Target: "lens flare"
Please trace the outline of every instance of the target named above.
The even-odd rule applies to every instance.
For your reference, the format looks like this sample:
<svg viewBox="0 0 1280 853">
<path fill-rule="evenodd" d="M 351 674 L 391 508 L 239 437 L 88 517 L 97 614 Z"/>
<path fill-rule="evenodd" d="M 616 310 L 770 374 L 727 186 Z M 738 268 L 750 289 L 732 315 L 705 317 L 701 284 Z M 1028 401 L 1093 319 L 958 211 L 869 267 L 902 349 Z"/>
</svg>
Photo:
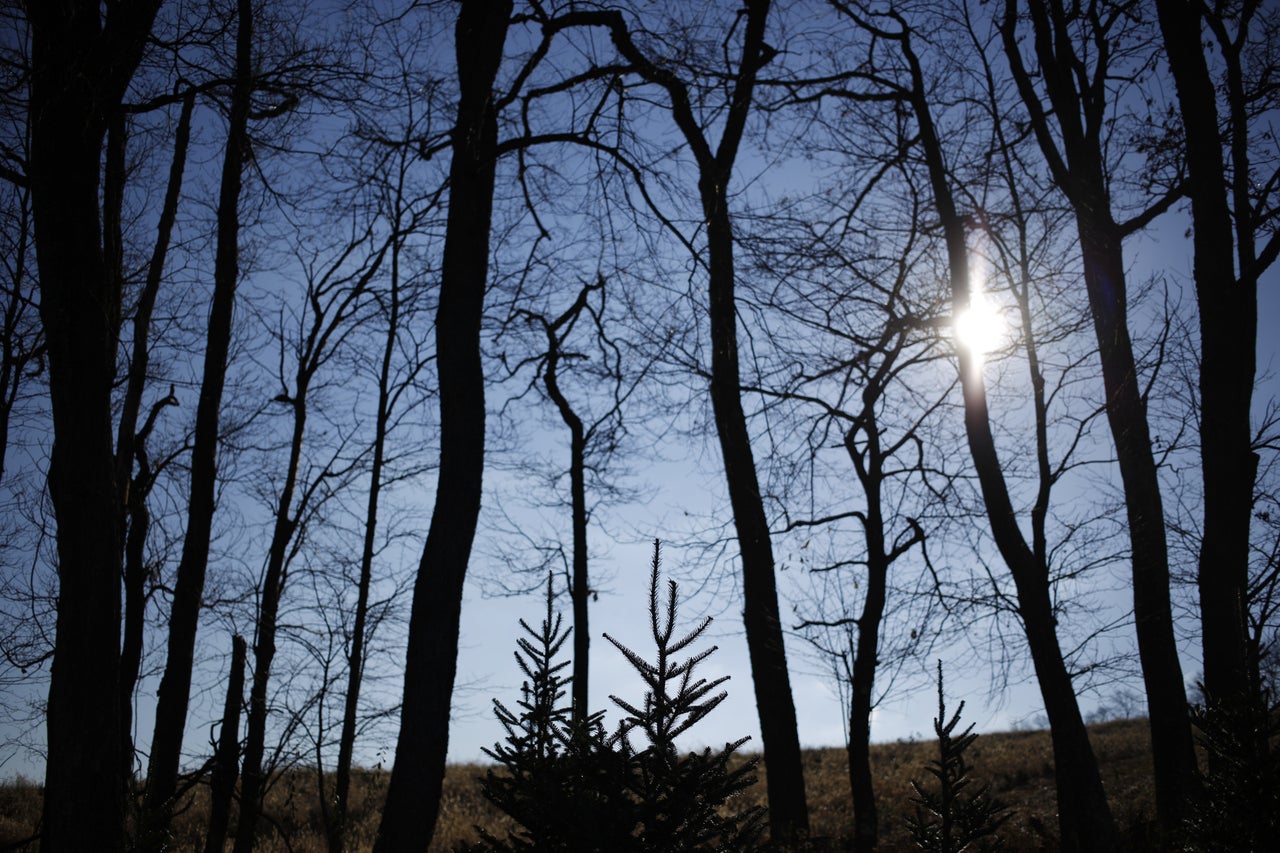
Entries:
<svg viewBox="0 0 1280 853">
<path fill-rule="evenodd" d="M 976 355 L 981 356 L 998 348 L 1001 344 L 1006 332 L 1005 322 L 1000 314 L 981 292 L 971 293 L 969 307 L 958 315 L 955 320 L 955 332 L 958 342 Z"/>
</svg>

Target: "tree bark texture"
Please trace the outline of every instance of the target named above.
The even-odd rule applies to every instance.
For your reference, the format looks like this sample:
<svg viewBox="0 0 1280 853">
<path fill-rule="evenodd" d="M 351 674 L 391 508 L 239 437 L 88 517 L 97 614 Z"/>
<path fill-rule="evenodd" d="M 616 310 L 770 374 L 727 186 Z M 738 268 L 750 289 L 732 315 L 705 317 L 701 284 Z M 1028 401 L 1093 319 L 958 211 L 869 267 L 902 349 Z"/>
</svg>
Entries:
<svg viewBox="0 0 1280 853">
<path fill-rule="evenodd" d="M 392 774 L 375 849 L 381 853 L 424 849 L 431 839 L 438 815 L 447 753 L 449 717 L 456 669 L 463 586 L 480 508 L 484 459 L 484 380 L 480 348 L 480 328 L 488 270 L 497 134 L 493 88 L 501 62 L 512 5 L 511 0 L 475 0 L 461 5 L 454 35 L 460 93 L 450 172 L 450 193 L 435 331 L 440 405 L 441 455 L 434 509 L 415 585 L 409 629 L 401 723 Z"/>
<path fill-rule="evenodd" d="M 217 222 L 214 280 L 192 454 L 187 525 L 170 614 L 166 666 L 159 688 L 144 810 L 142 842 L 144 846 L 164 845 L 176 790 L 188 705 L 196 637 L 207 566 L 215 504 L 220 413 L 231 336 L 232 316 L 238 278 L 239 206 L 243 168 L 248 150 L 247 130 L 252 88 L 253 9 L 250 0 L 237 0 L 236 78 L 232 87 L 228 133 L 222 167 Z"/>
<path fill-rule="evenodd" d="M 41 850 L 120 850 L 124 844 L 124 793 L 120 772 L 124 738 L 119 710 L 120 570 L 119 500 L 115 477 L 111 401 L 121 311 L 119 281 L 105 260 L 100 223 L 99 186 L 104 135 L 139 61 L 160 0 L 111 7 L 104 24 L 97 0 L 25 4 L 31 28 L 30 141 L 29 172 L 43 323 L 47 344 L 54 441 L 48 483 L 57 524 L 58 612 L 47 715 L 47 752 Z"/>
</svg>

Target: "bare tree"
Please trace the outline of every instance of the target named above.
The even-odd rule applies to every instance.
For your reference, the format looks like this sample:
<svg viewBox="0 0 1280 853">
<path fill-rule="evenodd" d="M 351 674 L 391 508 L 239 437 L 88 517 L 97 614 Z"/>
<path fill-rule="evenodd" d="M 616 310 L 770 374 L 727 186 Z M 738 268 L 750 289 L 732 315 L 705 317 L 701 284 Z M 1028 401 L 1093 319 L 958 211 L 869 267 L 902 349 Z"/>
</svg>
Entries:
<svg viewBox="0 0 1280 853">
<path fill-rule="evenodd" d="M 813 600 L 798 608 L 800 629 L 838 679 L 845 715 L 855 850 L 875 849 L 880 826 L 870 756 L 872 709 L 912 656 L 941 632 L 933 607 L 940 599 L 925 542 L 941 517 L 928 506 L 946 501 L 954 477 L 941 453 L 940 417 L 957 382 L 942 371 L 952 352 L 943 332 L 951 312 L 921 270 L 935 244 L 920 224 L 929 218 L 928 206 L 911 185 L 905 144 L 877 147 L 882 140 L 865 129 L 874 126 L 891 135 L 904 118 L 841 97 L 840 119 L 816 121 L 801 144 L 857 165 L 836 196 L 826 193 L 757 212 L 756 230 L 742 241 L 755 258 L 755 308 L 770 315 L 756 345 L 758 386 L 749 389 L 769 402 L 763 409 L 774 472 L 770 490 L 785 507 L 784 525 L 774 536 L 793 536 L 800 564 L 812 572 Z"/>
<path fill-rule="evenodd" d="M 545 338 L 545 345 L 510 368 L 514 375 L 530 364 L 535 365 L 534 385 L 540 377 L 545 396 L 552 401 L 569 434 L 569 461 L 571 541 L 572 550 L 567 580 L 573 615 L 572 711 L 575 721 L 584 722 L 590 714 L 588 703 L 590 639 L 588 605 L 596 596 L 589 573 L 588 529 L 592 512 L 588 505 L 588 476 L 593 474 L 598 486 L 604 467 L 614 459 L 623 431 L 620 410 L 647 373 L 647 366 L 632 377 L 623 377 L 621 349 L 605 329 L 605 277 L 599 274 L 594 282 L 584 283 L 570 306 L 553 319 L 529 309 L 517 309 L 516 316 L 539 330 Z M 590 377 L 594 392 L 602 394 L 603 411 L 596 415 L 584 404 L 571 402 L 561 383 L 563 377 L 581 372 Z M 591 341 L 586 351 L 567 346 L 584 314 Z M 576 363 L 582 365 L 578 370 L 567 369 Z"/>
<path fill-rule="evenodd" d="M 0 232 L 3 248 L 4 279 L 0 286 L 0 372 L 0 482 L 4 479 L 6 453 L 15 410 L 24 396 L 30 393 L 27 380 L 41 371 L 44 348 L 40 329 L 36 319 L 38 304 L 36 297 L 37 286 L 33 275 L 31 202 L 29 185 L 24 176 L 15 176 L 16 182 L 6 181 L 0 191 L 3 205 Z"/>
<path fill-rule="evenodd" d="M 1062 844 L 1065 850 L 1118 850 L 1118 838 L 1089 739 L 1057 635 L 1057 621 L 1051 596 L 1045 518 L 1055 473 L 1044 438 L 1048 415 L 1033 348 L 1028 350 L 1035 396 L 1036 452 L 1039 471 L 1039 488 L 1031 519 L 1033 541 L 1028 544 L 1020 528 L 992 431 L 980 353 L 964 345 L 957 347 L 958 370 L 963 393 L 966 433 L 995 543 L 1012 574 L 1017 591 L 1018 607 L 1051 728 Z M 934 121 L 929 88 L 906 20 L 891 12 L 883 26 L 847 7 L 845 12 L 878 38 L 898 43 L 905 66 L 905 83 L 901 90 L 916 119 L 919 141 L 946 245 L 954 318 L 970 308 L 972 291 L 965 221 L 958 210 L 946 158 Z M 1028 343 L 1034 340 L 1030 329 L 1023 329 Z"/>
<path fill-rule="evenodd" d="M 1123 241 L 1169 208 L 1183 193 L 1177 182 L 1145 210 L 1122 222 L 1115 219 L 1104 127 L 1112 94 L 1110 82 L 1126 63 L 1141 65 L 1150 60 L 1131 53 L 1150 49 L 1130 3 L 1101 3 L 1082 8 L 1055 1 L 1030 3 L 1024 17 L 1016 0 L 1006 0 L 1000 29 L 1008 61 L 1035 136 L 1054 181 L 1074 209 L 1106 394 L 1108 416 L 1124 488 L 1132 550 L 1134 611 L 1140 657 L 1147 694 L 1155 770 L 1158 815 L 1162 829 L 1170 837 L 1177 832 L 1189 798 L 1196 797 L 1195 764 L 1185 691 L 1174 633 L 1164 512 L 1146 409 L 1129 328 Z M 1026 66 L 1018 33 L 1029 16 L 1038 78 Z"/>
<path fill-rule="evenodd" d="M 162 405 L 178 405 L 172 386 L 168 395 L 153 405 L 143 425 L 138 423 L 150 362 L 150 327 L 177 214 L 180 192 L 186 165 L 195 93 L 190 91 L 184 96 L 174 133 L 174 146 L 167 186 L 157 228 L 156 241 L 147 266 L 146 278 L 134 308 L 129 372 L 117 430 L 116 447 L 117 487 L 121 490 L 120 503 L 124 541 L 124 575 L 125 607 L 121 659 L 120 697 L 126 752 L 123 769 L 127 779 L 132 776 L 134 755 L 131 738 L 133 695 L 141 667 L 145 629 L 146 583 L 149 573 L 144 554 L 151 522 L 147 499 L 159 473 L 151 462 L 146 444 Z"/>
<path fill-rule="evenodd" d="M 463 586 L 480 507 L 484 461 L 484 379 L 480 350 L 480 329 L 488 267 L 497 138 L 493 88 L 501 62 L 512 6 L 511 0 L 487 0 L 462 5 L 454 28 L 459 88 L 458 114 L 451 141 L 450 193 L 436 326 L 437 373 L 440 397 L 440 462 L 435 504 L 414 591 L 405 669 L 404 701 L 396 757 L 375 849 L 381 853 L 410 850 L 430 841 L 438 814 L 448 742 L 448 725 L 455 673 Z"/>
<path fill-rule="evenodd" d="M 374 412 L 368 492 L 365 507 L 355 606 L 346 653 L 347 671 L 332 808 L 324 797 L 323 767 L 316 768 L 321 772 L 322 809 L 327 816 L 329 850 L 336 853 L 344 848 L 349 801 L 352 763 L 359 721 L 360 698 L 372 630 L 377 620 L 371 617 L 374 562 L 378 548 L 380 501 L 390 473 L 388 444 L 393 430 L 414 401 L 406 398 L 416 386 L 429 361 L 415 346 L 406 346 L 407 330 L 415 316 L 414 303 L 423 301 L 424 295 L 405 270 L 405 238 L 419 228 L 427 213 L 435 208 L 439 193 L 432 193 L 425 199 L 411 198 L 406 187 L 411 163 L 415 156 L 405 139 L 388 153 L 388 171 L 380 205 L 391 231 L 387 284 L 373 294 L 383 323 L 383 347 L 377 367 L 377 400 Z M 397 364 L 408 349 L 407 364 Z"/>
<path fill-rule="evenodd" d="M 1280 171 L 1265 172 L 1271 153 L 1258 148 L 1271 131 L 1263 130 L 1261 116 L 1276 106 L 1275 81 L 1277 72 L 1276 13 L 1256 3 L 1200 5 L 1179 0 L 1159 0 L 1156 6 L 1180 105 L 1193 225 L 1193 275 L 1198 305 L 1201 355 L 1199 381 L 1204 524 L 1199 551 L 1199 584 L 1206 693 L 1211 700 L 1238 700 L 1258 689 L 1247 655 L 1250 521 L 1258 457 L 1251 446 L 1250 420 L 1256 368 L 1258 279 L 1280 253 L 1274 201 Z M 1211 73 L 1208 44 L 1218 46 L 1217 78 Z M 1226 113 L 1225 138 L 1220 116 L 1220 106 Z"/>
<path fill-rule="evenodd" d="M 119 713 L 120 543 L 112 439 L 111 393 L 120 320 L 120 287 L 104 256 L 99 198 L 103 139 L 141 57 L 161 0 L 111 5 L 104 16 L 100 4 L 84 0 L 72 3 L 28 3 L 25 9 L 31 28 L 30 151 L 29 172 L 43 323 L 48 349 L 55 445 L 48 477 L 57 520 L 59 575 L 58 621 L 48 707 L 48 750 L 41 847 L 48 850 L 123 849 L 124 790 L 120 778 L 122 736 Z"/>
<path fill-rule="evenodd" d="M 369 290 L 402 235 L 397 231 L 373 241 L 370 227 L 356 225 L 346 245 L 337 247 L 334 258 L 306 266 L 307 283 L 296 334 L 281 330 L 280 392 L 272 401 L 287 408 L 289 427 L 286 462 L 274 496 L 272 532 L 260 585 L 253 647 L 254 659 L 241 772 L 240 810 L 235 845 L 237 853 L 252 851 L 271 766 L 265 761 L 269 691 L 280 626 L 279 617 L 290 568 L 305 543 L 307 529 L 329 499 L 357 475 L 357 460 L 344 459 L 347 437 L 339 437 L 337 446 L 317 463 L 313 457 L 326 452 L 308 445 L 308 424 L 314 397 L 325 379 L 321 373 L 368 314 Z M 293 360 L 291 373 L 284 365 Z"/>
<path fill-rule="evenodd" d="M 253 89 L 254 13 L 250 0 L 238 0 L 234 82 L 231 89 L 228 134 L 223 158 L 217 220 L 217 245 L 214 263 L 214 286 L 210 309 L 200 396 L 197 406 L 186 529 L 181 560 L 178 567 L 169 625 L 167 662 L 160 685 L 148 769 L 141 842 L 144 847 L 163 847 L 176 792 L 200 609 L 204 589 L 215 504 L 220 415 L 231 338 L 233 309 L 239 276 L 240 200 L 243 167 L 249 155 L 248 123 Z M 189 123 L 190 99 L 183 108 Z"/>
<path fill-rule="evenodd" d="M 739 364 L 733 222 L 729 205 L 729 190 L 760 70 L 777 54 L 765 40 L 769 0 L 750 0 L 741 18 L 742 36 L 735 69 L 724 73 L 728 82 L 718 143 L 709 136 L 711 124 L 698 118 L 690 83 L 664 61 L 657 60 L 636 44 L 622 14 L 616 10 L 568 12 L 543 28 L 552 30 L 580 26 L 605 27 L 628 72 L 665 91 L 669 112 L 697 166 L 699 202 L 706 229 L 705 267 L 707 272 L 711 342 L 710 393 L 740 551 L 745 602 L 744 617 L 766 763 L 772 839 L 787 844 L 808 834 L 808 815 L 795 714 L 780 621 L 772 545 L 742 403 Z M 615 76 L 620 68 L 594 70 L 594 74 Z"/>
</svg>

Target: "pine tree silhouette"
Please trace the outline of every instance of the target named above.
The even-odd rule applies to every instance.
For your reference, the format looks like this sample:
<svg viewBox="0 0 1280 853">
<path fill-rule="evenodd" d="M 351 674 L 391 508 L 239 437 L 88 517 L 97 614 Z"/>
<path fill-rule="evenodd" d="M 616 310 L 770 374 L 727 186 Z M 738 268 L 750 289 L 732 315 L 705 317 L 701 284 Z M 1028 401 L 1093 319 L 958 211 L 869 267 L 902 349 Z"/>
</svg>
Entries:
<svg viewBox="0 0 1280 853">
<path fill-rule="evenodd" d="M 964 707 L 964 701 L 947 721 L 943 685 L 942 663 L 938 661 L 938 715 L 933 724 L 938 738 L 939 755 L 926 769 L 936 779 L 937 787 L 926 789 L 919 781 L 911 781 L 916 796 L 911 799 L 917 806 L 915 815 L 906 820 L 918 848 L 939 853 L 959 853 L 966 850 L 995 851 L 1003 847 L 998 831 L 1011 815 L 1003 804 L 989 796 L 989 786 L 985 785 L 970 793 L 967 789 L 972 785 L 965 753 L 977 738 L 972 724 L 957 736 L 953 736 Z"/>
<path fill-rule="evenodd" d="M 553 607 L 553 591 L 549 578 L 545 617 L 537 630 L 522 620 L 516 658 L 527 679 L 514 710 L 494 699 L 495 713 L 508 736 L 487 753 L 499 764 L 481 782 L 485 796 L 520 825 L 501 840 L 478 828 L 483 840 L 473 850 L 518 851 L 742 851 L 756 848 L 762 830 L 763 810 L 755 807 L 730 815 L 721 807 L 755 782 L 753 759 L 731 768 L 732 753 L 748 738 L 725 744 L 724 749 L 680 754 L 674 740 L 722 703 L 727 694 L 717 690 L 728 677 L 710 680 L 694 677 L 695 668 L 716 650 L 715 646 L 678 659 L 708 629 L 710 618 L 675 640 L 678 586 L 669 580 L 664 614 L 659 607 L 660 543 L 655 539 L 650 582 L 650 626 L 657 653 L 652 662 L 606 633 L 648 687 L 641 703 L 610 697 L 626 715 L 612 734 L 606 733 L 601 711 L 574 725 L 571 707 L 563 702 L 570 679 L 562 674 L 570 662 L 556 659 L 570 633 Z"/>
</svg>

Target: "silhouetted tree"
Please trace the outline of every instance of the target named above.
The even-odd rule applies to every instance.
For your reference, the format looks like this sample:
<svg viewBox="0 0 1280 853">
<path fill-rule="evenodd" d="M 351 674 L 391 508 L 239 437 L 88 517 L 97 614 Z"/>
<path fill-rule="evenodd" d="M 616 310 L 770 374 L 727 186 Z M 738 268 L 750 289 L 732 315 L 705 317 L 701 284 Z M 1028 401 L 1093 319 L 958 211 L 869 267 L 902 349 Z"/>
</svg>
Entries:
<svg viewBox="0 0 1280 853">
<path fill-rule="evenodd" d="M 1178 0 L 1160 0 L 1156 3 L 1167 57 L 1179 98 L 1193 228 L 1193 275 L 1199 313 L 1200 351 L 1199 404 L 1204 523 L 1199 550 L 1199 588 L 1206 692 L 1212 702 L 1241 701 L 1256 689 L 1247 653 L 1250 521 L 1258 457 L 1253 448 L 1250 422 L 1256 367 L 1258 279 L 1280 253 L 1274 205 L 1277 171 L 1266 172 L 1268 155 L 1257 148 L 1270 132 L 1259 119 L 1277 105 L 1274 80 L 1277 58 L 1276 12 L 1255 1 L 1207 6 Z M 1220 118 L 1220 107 L 1226 114 L 1225 131 Z"/>
<path fill-rule="evenodd" d="M 1004 805 L 990 796 L 988 784 L 967 791 L 973 784 L 965 754 L 978 737 L 972 723 L 959 735 L 954 734 L 964 708 L 964 701 L 948 719 L 943 690 L 942 665 L 938 662 L 938 714 L 933 723 L 938 740 L 938 757 L 926 768 L 937 784 L 926 787 L 913 779 L 911 784 L 915 793 L 916 815 L 907 819 L 913 838 L 920 849 L 940 853 L 958 853 L 968 850 L 986 852 L 1002 849 L 1003 843 L 998 831 L 1011 816 Z"/>
<path fill-rule="evenodd" d="M 48 747 L 41 847 L 47 851 L 124 848 L 124 789 L 120 778 L 122 735 L 119 710 L 120 563 L 119 494 L 115 481 L 111 401 L 121 310 L 120 283 L 105 260 L 99 196 L 104 137 L 142 56 L 161 0 L 103 6 L 88 0 L 62 3 L 27 3 L 25 9 L 31 34 L 29 178 L 43 322 L 48 351 L 54 446 L 48 481 L 57 521 L 59 589 L 57 630 L 48 704 Z"/>
<path fill-rule="evenodd" d="M 1116 830 L 1057 635 L 1057 621 L 1050 592 L 1048 557 L 1044 525 L 1053 474 L 1045 441 L 1037 440 L 1040 482 L 1036 505 L 1032 513 L 1033 542 L 1029 544 L 1020 528 L 992 431 L 980 353 L 964 345 L 957 347 L 958 368 L 963 395 L 966 434 L 992 533 L 1000 553 L 1012 574 L 1017 591 L 1018 607 L 1051 728 L 1062 844 L 1066 850 L 1117 850 Z M 864 17 L 861 24 L 899 45 L 905 65 L 905 83 L 901 92 L 914 113 L 922 153 L 946 245 L 954 319 L 970 308 L 972 290 L 965 221 L 958 211 L 943 146 L 934 122 L 929 86 L 913 44 L 913 33 L 904 19 L 891 12 L 883 27 Z M 1035 412 L 1037 435 L 1043 436 L 1048 416 L 1044 398 L 1037 394 Z"/>
<path fill-rule="evenodd" d="M 591 512 L 588 506 L 588 476 L 594 474 L 598 482 L 604 466 L 614 459 L 623 431 L 620 409 L 648 372 L 646 367 L 633 377 L 624 377 L 622 370 L 622 351 L 606 332 L 604 314 L 606 281 L 601 274 L 594 283 L 584 283 L 570 307 L 553 319 L 527 309 L 519 309 L 516 314 L 545 335 L 545 347 L 511 367 L 513 374 L 532 362 L 547 396 L 554 404 L 569 433 L 570 516 L 572 535 L 572 551 L 567 583 L 573 610 L 573 648 L 572 705 L 577 723 L 583 723 L 588 715 L 589 639 L 588 603 L 596 596 L 589 573 L 588 528 Z M 593 390 L 602 395 L 601 411 L 597 416 L 583 404 L 572 402 L 561 384 L 562 377 L 581 372 L 592 378 Z M 567 347 L 576 327 L 582 320 L 593 340 L 584 351 Z M 583 366 L 572 370 L 575 363 Z"/>
<path fill-rule="evenodd" d="M 186 531 L 174 589 L 165 672 L 159 687 L 140 842 L 145 849 L 162 849 L 174 803 L 189 696 L 199 614 L 203 596 L 215 505 L 220 416 L 231 339 L 233 310 L 239 277 L 240 201 L 243 168 L 250 155 L 248 125 L 253 90 L 254 36 L 254 11 L 251 0 L 236 0 L 235 77 L 230 94 L 228 134 L 223 158 L 219 196 L 213 293 L 210 308 L 200 395 L 196 413 Z"/>
<path fill-rule="evenodd" d="M 122 719 L 127 738 L 124 770 L 126 781 L 132 777 L 134 759 L 131 732 L 133 697 L 143 658 L 148 570 L 144 555 L 151 522 L 148 499 L 159 473 L 151 463 L 146 440 L 155 425 L 160 405 L 179 405 L 171 385 L 169 395 L 154 405 L 142 426 L 138 422 L 149 370 L 151 323 L 174 228 L 188 152 L 195 93 L 189 90 L 184 96 L 174 133 L 174 146 L 166 190 L 158 222 L 156 240 L 147 266 L 145 282 L 134 307 L 129 373 L 119 419 L 116 442 L 117 487 L 121 490 L 120 505 L 123 512 L 125 613 L 121 655 L 120 699 Z"/>
<path fill-rule="evenodd" d="M 405 667 L 404 697 L 394 765 L 375 848 L 380 853 L 412 850 L 430 842 L 437 820 L 448 744 L 448 728 L 455 673 L 463 586 L 480 508 L 484 462 L 485 387 L 480 348 L 480 326 L 488 274 L 489 244 L 494 187 L 497 128 L 493 89 L 502 58 L 512 7 L 511 0 L 479 0 L 461 6 L 454 33 L 459 89 L 457 118 L 451 140 L 450 191 L 435 330 L 440 409 L 440 461 L 435 504 L 414 590 Z"/>
<path fill-rule="evenodd" d="M 357 465 L 343 457 L 347 440 L 345 436 L 318 462 L 313 458 L 323 452 L 309 445 L 308 421 L 313 413 L 313 398 L 325 381 L 321 371 L 332 363 L 356 326 L 367 318 L 371 288 L 402 234 L 396 231 L 374 240 L 368 229 L 355 228 L 356 235 L 326 263 L 304 262 L 308 279 L 296 339 L 282 329 L 279 384 L 282 391 L 272 401 L 288 410 L 287 458 L 273 501 L 272 532 L 260 585 L 253 649 L 254 659 L 241 772 L 240 808 L 235 847 L 236 853 L 250 853 L 254 845 L 258 819 L 271 768 L 266 762 L 266 732 L 272 667 L 277 651 L 280 611 L 291 565 L 304 544 L 309 524 L 317 517 L 324 504 L 356 477 Z M 292 370 L 286 375 L 285 365 L 292 359 Z"/>
<path fill-rule="evenodd" d="M 723 750 L 679 755 L 674 739 L 705 718 L 727 695 L 714 692 L 728 677 L 709 680 L 693 676 L 697 666 L 715 651 L 714 647 L 677 658 L 710 627 L 709 617 L 678 639 L 675 633 L 677 584 L 669 582 L 665 611 L 660 607 L 659 582 L 660 550 L 655 540 L 649 594 L 650 629 L 656 648 L 652 661 L 605 634 L 643 680 L 647 689 L 643 704 L 610 697 L 627 714 L 613 735 L 605 734 L 601 712 L 584 715 L 562 704 L 568 679 L 561 674 L 569 662 L 556 660 L 569 634 L 554 611 L 550 578 L 546 598 L 546 616 L 537 630 L 520 620 L 525 636 L 518 638 L 517 660 L 527 679 L 515 710 L 494 699 L 495 713 L 508 735 L 487 752 L 502 768 L 488 771 L 482 783 L 485 796 L 519 823 L 519 829 L 499 840 L 482 828 L 480 850 L 601 850 L 640 851 L 756 849 L 762 814 L 759 807 L 726 814 L 723 806 L 754 783 L 754 759 L 730 769 L 731 755 L 746 739 L 726 744 Z M 642 732 L 647 742 L 638 748 L 631 741 L 634 732 Z"/>
<path fill-rule="evenodd" d="M 241 710 L 243 702 L 244 671 L 247 654 L 247 643 L 237 634 L 233 639 L 233 646 L 219 738 L 213 762 L 210 783 L 210 814 L 205 849 L 206 853 L 223 853 L 228 829 L 239 765 L 240 744 L 239 739 Z"/>
<path fill-rule="evenodd" d="M 679 67 L 657 59 L 636 44 L 623 16 L 617 11 L 572 11 L 554 20 L 554 27 L 594 26 L 606 28 L 627 71 L 667 94 L 667 110 L 696 161 L 699 204 L 706 228 L 705 266 L 707 277 L 711 348 L 710 394 L 742 562 L 745 625 L 768 776 L 771 837 L 779 843 L 790 843 L 808 834 L 808 814 L 794 706 L 780 620 L 773 550 L 741 396 L 733 223 L 728 196 L 759 73 L 778 53 L 765 39 L 769 0 L 749 0 L 740 21 L 742 36 L 735 68 L 723 73 L 727 86 L 722 125 L 699 119 L 689 80 L 682 78 Z M 709 132 L 718 125 L 720 139 L 714 142 Z"/>
<path fill-rule="evenodd" d="M 1131 53 L 1151 49 L 1141 20 L 1122 3 L 1100 3 L 1083 8 L 1053 0 L 1029 3 L 1024 16 L 1017 0 L 1006 0 L 1000 29 L 1012 74 L 1027 112 L 1029 124 L 1054 181 L 1074 210 L 1106 394 L 1107 412 L 1123 483 L 1132 553 L 1134 616 L 1150 718 L 1159 822 L 1168 835 L 1175 833 L 1189 797 L 1195 797 L 1195 763 L 1183 679 L 1173 627 L 1168 553 L 1163 505 L 1146 408 L 1128 322 L 1128 297 L 1123 242 L 1165 211 L 1183 194 L 1177 183 L 1147 208 L 1123 222 L 1115 219 L 1105 127 L 1114 95 L 1109 80 L 1149 60 Z M 1028 70 L 1019 34 L 1029 17 L 1035 66 Z"/>
</svg>

